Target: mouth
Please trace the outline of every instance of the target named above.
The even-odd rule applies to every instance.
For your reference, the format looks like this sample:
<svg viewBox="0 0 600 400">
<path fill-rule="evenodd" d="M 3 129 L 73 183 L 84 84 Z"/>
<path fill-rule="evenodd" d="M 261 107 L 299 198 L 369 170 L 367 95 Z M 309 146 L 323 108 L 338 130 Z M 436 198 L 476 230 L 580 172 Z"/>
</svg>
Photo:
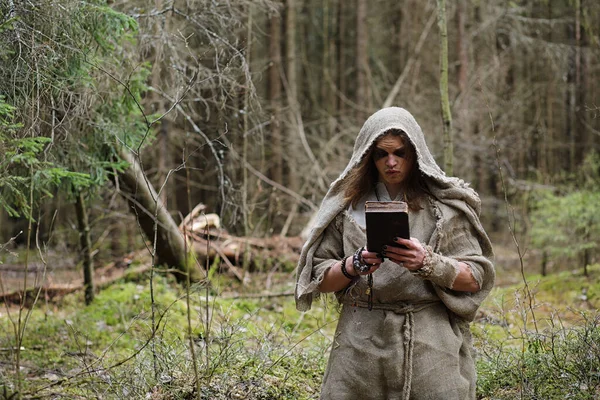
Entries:
<svg viewBox="0 0 600 400">
<path fill-rule="evenodd" d="M 387 170 L 386 173 L 387 174 L 391 175 L 398 174 L 402 171 L 394 170 Z"/>
</svg>

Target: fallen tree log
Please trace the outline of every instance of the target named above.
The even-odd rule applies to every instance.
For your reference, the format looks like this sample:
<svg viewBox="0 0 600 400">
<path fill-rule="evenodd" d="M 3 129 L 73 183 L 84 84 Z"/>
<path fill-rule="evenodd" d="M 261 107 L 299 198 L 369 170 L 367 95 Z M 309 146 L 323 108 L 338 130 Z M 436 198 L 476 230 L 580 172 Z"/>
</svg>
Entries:
<svg viewBox="0 0 600 400">
<path fill-rule="evenodd" d="M 274 236 L 262 239 L 237 237 L 224 233 L 219 233 L 212 231 L 208 234 L 200 234 L 192 232 L 187 233 L 193 244 L 193 248 L 197 255 L 205 261 L 207 257 L 212 262 L 218 256 L 230 267 L 242 268 L 245 260 L 248 271 L 260 270 L 263 266 L 270 264 L 280 264 L 292 267 L 297 263 L 303 240 L 299 237 L 292 237 Z"/>
<path fill-rule="evenodd" d="M 304 240 L 299 237 L 273 236 L 265 238 L 235 237 L 222 228 L 220 218 L 217 214 L 205 213 L 207 207 L 200 203 L 187 215 L 179 225 L 179 229 L 192 245 L 193 249 L 199 261 L 206 270 L 218 256 L 228 270 L 238 279 L 243 282 L 245 273 L 256 270 L 268 264 L 282 264 L 288 266 L 296 265 Z"/>
<path fill-rule="evenodd" d="M 254 238 L 238 237 L 231 235 L 224 230 L 206 226 L 204 232 L 186 231 L 184 223 L 180 227 L 191 245 L 191 250 L 195 252 L 199 264 L 197 270 L 203 271 L 208 264 L 209 268 L 217 258 L 221 262 L 220 266 L 242 283 L 247 282 L 250 272 L 280 268 L 290 270 L 296 265 L 304 240 L 300 237 L 293 237 L 275 236 L 263 238 Z M 48 283 L 0 294 L 0 302 L 30 307 L 36 299 L 51 302 L 59 300 L 68 294 L 83 290 L 83 279 L 78 279 L 68 284 L 60 283 Z M 132 253 L 115 262 L 94 270 L 95 280 L 99 290 L 107 287 L 127 274 L 139 274 L 151 269 L 151 263 L 147 260 L 135 269 L 125 268 L 130 264 L 132 259 L 146 254 L 148 250 L 141 250 L 136 253 Z M 29 272 L 41 273 L 46 267 L 42 264 L 34 264 Z M 15 265 L 3 265 L 0 270 L 13 271 L 20 271 Z M 246 259 L 246 268 L 243 267 Z"/>
<path fill-rule="evenodd" d="M 84 289 L 84 283 L 82 277 L 70 283 L 47 283 L 7 293 L 0 294 L 0 303 L 19 305 L 23 304 L 24 307 L 29 308 L 33 305 L 35 301 L 44 301 L 53 302 L 58 301 L 67 295 Z M 132 259 L 136 257 L 134 254 L 130 254 L 115 262 L 112 262 L 94 271 L 96 285 L 96 290 L 100 290 L 109 286 L 126 275 L 138 275 L 150 270 L 151 266 L 149 263 L 144 263 L 134 268 L 127 268 Z"/>
</svg>

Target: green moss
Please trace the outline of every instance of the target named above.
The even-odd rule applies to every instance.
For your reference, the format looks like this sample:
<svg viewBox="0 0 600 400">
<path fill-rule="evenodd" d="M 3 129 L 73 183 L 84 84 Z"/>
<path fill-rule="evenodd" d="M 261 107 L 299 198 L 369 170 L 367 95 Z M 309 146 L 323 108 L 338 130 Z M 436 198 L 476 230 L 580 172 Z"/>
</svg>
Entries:
<svg viewBox="0 0 600 400">
<path fill-rule="evenodd" d="M 159 274 L 155 274 L 153 290 L 158 331 L 152 336 L 151 301 L 149 279 L 124 280 L 100 292 L 91 306 L 83 306 L 83 295 L 78 293 L 65 297 L 56 312 L 49 312 L 41 302 L 31 315 L 24 342 L 23 364 L 35 366 L 28 373 L 27 389 L 31 391 L 48 383 L 45 370 L 67 374 L 93 362 L 106 367 L 130 360 L 106 372 L 112 381 L 105 398 L 119 398 L 124 387 L 134 388 L 141 393 L 163 393 L 166 398 L 193 398 L 195 387 L 188 332 L 185 289 Z M 253 297 L 264 288 L 249 288 L 217 272 L 208 286 L 196 284 L 190 288 L 190 307 L 191 328 L 204 399 L 225 399 L 237 390 L 250 394 L 252 399 L 306 399 L 317 398 L 338 316 L 336 302 L 329 295 L 313 303 L 313 309 L 306 314 L 297 311 L 292 297 Z M 542 372 L 551 359 L 546 356 L 551 342 L 540 339 L 533 328 L 527 297 L 522 284 L 495 288 L 482 307 L 482 317 L 471 325 L 477 354 L 481 397 L 508 398 L 518 392 L 521 375 L 516 373 L 524 364 L 530 381 L 542 385 Z M 550 321 L 560 308 L 562 321 L 581 324 L 583 318 L 594 319 L 584 313 L 573 313 L 578 319 L 565 318 L 567 308 L 581 305 L 582 288 L 587 288 L 588 303 L 597 297 L 598 285 L 593 277 L 589 279 L 577 273 L 564 273 L 547 277 L 529 276 L 528 281 L 536 300 L 534 308 L 540 332 L 553 332 Z M 64 396 L 94 396 L 104 377 L 76 377 L 69 385 L 58 386 Z M 273 278 L 279 285 L 273 292 L 290 290 L 289 277 L 283 276 Z M 578 360 L 584 360 L 585 347 L 572 345 L 560 354 L 580 354 Z M 538 388 L 538 395 L 554 396 L 558 389 L 549 382 L 544 390 Z M 9 347 L 11 335 L 0 338 L 0 347 Z M 569 342 L 585 344 L 586 340 L 574 335 Z M 0 322 L 7 332 L 12 331 L 5 317 Z M 595 265 L 589 272 L 597 275 L 600 269 Z M 228 296 L 239 292 L 237 299 L 221 295 L 226 291 Z M 263 283 L 256 275 L 253 280 Z"/>
</svg>

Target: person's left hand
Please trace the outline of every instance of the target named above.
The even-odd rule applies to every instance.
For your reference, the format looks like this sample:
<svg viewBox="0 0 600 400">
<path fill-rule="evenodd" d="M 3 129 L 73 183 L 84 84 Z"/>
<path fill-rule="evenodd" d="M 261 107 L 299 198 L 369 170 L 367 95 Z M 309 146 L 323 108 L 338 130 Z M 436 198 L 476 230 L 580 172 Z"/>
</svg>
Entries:
<svg viewBox="0 0 600 400">
<path fill-rule="evenodd" d="M 410 240 L 402 238 L 395 238 L 395 242 L 399 245 L 405 246 L 406 248 L 391 246 L 385 246 L 383 255 L 401 266 L 411 271 L 415 271 L 423 267 L 423 263 L 426 255 L 426 250 L 417 238 L 411 238 Z"/>
</svg>

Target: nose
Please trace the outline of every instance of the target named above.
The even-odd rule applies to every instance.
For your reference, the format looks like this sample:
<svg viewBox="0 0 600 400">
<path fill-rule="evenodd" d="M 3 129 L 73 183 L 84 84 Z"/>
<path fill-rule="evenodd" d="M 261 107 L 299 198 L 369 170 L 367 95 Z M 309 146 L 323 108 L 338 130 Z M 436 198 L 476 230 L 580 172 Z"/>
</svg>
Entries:
<svg viewBox="0 0 600 400">
<path fill-rule="evenodd" d="M 389 154 L 386 160 L 386 165 L 389 167 L 393 167 L 397 165 L 397 161 L 394 156 L 394 155 Z"/>
</svg>

